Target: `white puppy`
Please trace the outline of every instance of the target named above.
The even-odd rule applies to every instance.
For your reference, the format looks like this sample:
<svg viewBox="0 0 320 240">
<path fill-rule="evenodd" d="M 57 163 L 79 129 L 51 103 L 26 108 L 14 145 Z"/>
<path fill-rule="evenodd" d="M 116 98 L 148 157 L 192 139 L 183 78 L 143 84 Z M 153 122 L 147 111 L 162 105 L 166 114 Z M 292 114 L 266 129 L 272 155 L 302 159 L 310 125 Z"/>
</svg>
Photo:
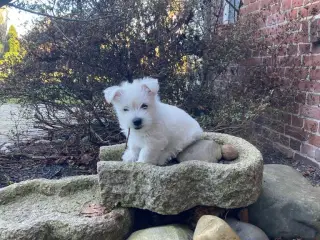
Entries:
<svg viewBox="0 0 320 240">
<path fill-rule="evenodd" d="M 203 131 L 198 122 L 184 111 L 174 106 L 162 103 L 157 95 L 159 88 L 158 80 L 148 77 L 134 80 L 132 83 L 123 82 L 120 86 L 113 86 L 104 90 L 105 99 L 108 103 L 112 103 L 116 112 L 123 133 L 128 137 L 129 128 L 130 132 L 128 142 L 128 148 L 122 157 L 123 161 L 128 162 L 141 162 L 159 165 L 165 165 L 170 158 L 174 157 L 191 143 L 201 138 Z"/>
</svg>

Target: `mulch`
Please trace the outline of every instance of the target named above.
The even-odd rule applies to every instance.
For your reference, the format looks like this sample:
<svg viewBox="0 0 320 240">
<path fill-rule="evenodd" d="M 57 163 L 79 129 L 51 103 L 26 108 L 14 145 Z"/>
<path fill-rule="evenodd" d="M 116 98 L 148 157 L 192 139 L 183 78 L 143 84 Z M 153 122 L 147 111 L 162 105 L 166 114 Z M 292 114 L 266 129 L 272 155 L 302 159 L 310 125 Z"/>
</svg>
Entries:
<svg viewBox="0 0 320 240">
<path fill-rule="evenodd" d="M 81 175 L 96 174 L 96 164 L 98 160 L 99 147 L 85 146 L 69 145 L 64 142 L 47 142 L 49 141 L 40 143 L 29 142 L 9 154 L 0 154 L 0 188 L 10 184 L 30 179 L 40 178 L 53 179 L 58 179 L 63 177 Z M 264 149 L 262 152 L 265 164 L 282 164 L 291 166 L 301 173 L 304 177 L 308 179 L 313 186 L 320 186 L 320 169 L 299 161 L 287 158 L 282 154 L 271 149 Z"/>
</svg>

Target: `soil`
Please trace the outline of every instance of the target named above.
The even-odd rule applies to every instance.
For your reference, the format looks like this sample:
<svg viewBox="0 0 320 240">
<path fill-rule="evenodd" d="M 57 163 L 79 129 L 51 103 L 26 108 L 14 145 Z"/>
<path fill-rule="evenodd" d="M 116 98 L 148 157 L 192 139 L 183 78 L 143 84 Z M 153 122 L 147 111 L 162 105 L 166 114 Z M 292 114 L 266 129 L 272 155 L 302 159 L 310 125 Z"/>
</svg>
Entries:
<svg viewBox="0 0 320 240">
<path fill-rule="evenodd" d="M 79 145 L 62 141 L 54 142 L 55 141 L 50 142 L 46 140 L 42 140 L 38 141 L 33 141 L 23 144 L 23 146 L 13 148 L 10 154 L 0 154 L 0 188 L 10 184 L 30 179 L 40 178 L 55 179 L 68 176 L 95 174 L 96 172 L 96 165 L 98 158 L 99 147 L 94 147 L 85 144 Z M 305 163 L 295 160 L 287 158 L 282 154 L 271 149 L 264 149 L 262 152 L 265 164 L 282 164 L 291 166 L 301 173 L 304 177 L 308 179 L 313 186 L 320 186 L 320 169 Z"/>
<path fill-rule="evenodd" d="M 58 179 L 62 177 L 81 175 L 96 174 L 96 163 L 98 160 L 98 147 L 94 147 L 87 145 L 69 145 L 62 141 L 56 142 L 50 142 L 46 140 L 40 140 L 40 142 L 34 141 L 26 143 L 19 147 L 13 147 L 12 151 L 6 154 L 0 153 L 0 188 L 8 185 L 14 183 L 30 179 L 41 178 L 54 179 Z"/>
</svg>

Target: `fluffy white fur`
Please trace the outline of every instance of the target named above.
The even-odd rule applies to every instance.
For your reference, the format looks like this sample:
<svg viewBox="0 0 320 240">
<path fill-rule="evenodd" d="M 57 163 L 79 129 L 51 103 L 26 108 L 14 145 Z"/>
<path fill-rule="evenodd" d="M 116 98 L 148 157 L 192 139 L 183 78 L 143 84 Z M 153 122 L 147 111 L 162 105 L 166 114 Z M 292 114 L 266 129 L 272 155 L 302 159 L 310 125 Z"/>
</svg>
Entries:
<svg viewBox="0 0 320 240">
<path fill-rule="evenodd" d="M 203 131 L 196 120 L 194 119 L 183 110 L 171 105 L 165 104 L 161 102 L 158 96 L 159 87 L 158 80 L 148 77 L 134 80 L 132 83 L 123 82 L 120 86 L 113 86 L 104 90 L 105 99 L 108 103 L 112 103 L 116 112 L 123 133 L 128 137 L 128 131 L 130 127 L 130 135 L 128 141 L 128 148 L 122 157 L 123 161 L 128 162 L 141 162 L 159 165 L 165 165 L 168 160 L 176 155 L 190 144 L 201 137 Z"/>
</svg>

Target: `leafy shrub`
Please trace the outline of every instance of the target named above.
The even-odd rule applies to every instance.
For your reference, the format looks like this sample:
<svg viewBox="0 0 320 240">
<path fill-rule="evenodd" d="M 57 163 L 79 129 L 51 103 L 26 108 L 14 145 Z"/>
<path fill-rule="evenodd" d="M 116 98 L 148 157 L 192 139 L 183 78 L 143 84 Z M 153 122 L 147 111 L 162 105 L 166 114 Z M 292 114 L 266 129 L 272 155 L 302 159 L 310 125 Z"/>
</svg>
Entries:
<svg viewBox="0 0 320 240">
<path fill-rule="evenodd" d="M 281 62 L 279 56 L 280 50 L 288 47 L 295 28 L 299 25 L 299 20 L 288 20 L 281 31 L 274 33 L 260 32 L 260 27 L 265 20 L 265 12 L 240 18 L 235 24 L 223 25 L 221 20 L 224 4 L 218 1 L 195 1 L 191 0 L 179 1 L 155 0 L 81 1 L 76 2 L 61 0 L 55 6 L 43 4 L 28 6 L 33 9 L 55 13 L 55 18 L 46 17 L 38 21 L 30 33 L 26 35 L 22 43 L 27 52 L 22 62 L 16 65 L 0 90 L 0 98 L 19 98 L 21 102 L 33 107 L 40 125 L 47 130 L 74 133 L 81 137 L 89 136 L 92 142 L 99 145 L 121 140 L 117 123 L 110 106 L 104 103 L 102 92 L 103 88 L 128 80 L 148 75 L 159 78 L 160 84 L 160 96 L 163 101 L 180 106 L 197 118 L 205 129 L 233 133 L 246 131 L 250 122 L 271 107 L 276 107 L 285 110 L 291 103 L 295 93 L 295 85 L 302 67 L 298 64 L 289 64 L 291 57 Z M 261 60 L 260 56 L 266 56 L 266 52 L 268 57 Z"/>
</svg>

